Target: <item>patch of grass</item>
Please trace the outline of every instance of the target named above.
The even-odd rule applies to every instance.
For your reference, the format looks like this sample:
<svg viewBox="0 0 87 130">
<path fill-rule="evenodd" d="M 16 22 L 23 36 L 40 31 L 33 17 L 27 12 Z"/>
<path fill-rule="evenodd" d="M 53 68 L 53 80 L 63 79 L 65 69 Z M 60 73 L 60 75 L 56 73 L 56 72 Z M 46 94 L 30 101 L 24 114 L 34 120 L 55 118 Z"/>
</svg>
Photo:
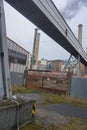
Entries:
<svg viewBox="0 0 87 130">
<path fill-rule="evenodd" d="M 83 99 L 85 100 L 79 98 L 69 97 L 71 96 L 61 95 L 61 96 L 57 94 L 53 94 L 49 92 L 45 91 L 41 89 L 42 90 L 38 89 L 34 90 L 36 89 L 29 89 L 22 86 L 16 86 L 16 85 L 13 87 L 12 88 L 13 93 L 39 93 L 42 97 L 44 100 L 43 106 L 45 104 L 73 104 L 77 105 L 81 107 L 86 107 L 87 109 L 87 100 Z"/>
<path fill-rule="evenodd" d="M 38 92 L 36 90 L 23 87 L 24 86 L 18 86 L 14 85 L 12 88 L 12 92 L 15 93 L 31 93 Z"/>
<path fill-rule="evenodd" d="M 87 120 L 83 119 L 76 118 L 72 118 L 70 122 L 71 123 L 69 123 L 66 125 L 58 128 L 58 130 L 87 130 Z"/>
<path fill-rule="evenodd" d="M 10 106 L 10 107 L 15 105 L 15 103 L 10 100 L 7 99 L 3 100 L 1 98 L 0 102 L 0 106 Z"/>
<path fill-rule="evenodd" d="M 51 124 L 50 126 L 46 126 L 40 122 L 34 122 L 33 124 L 29 124 L 20 130 L 87 130 L 87 120 L 83 119 L 76 118 L 72 118 L 70 122 L 63 126 L 59 127 L 55 126 Z"/>
<path fill-rule="evenodd" d="M 29 124 L 21 129 L 22 130 L 57 130 L 57 127 L 52 125 L 48 126 L 49 127 L 44 126 L 44 124 L 37 122 L 39 123 Z"/>
<path fill-rule="evenodd" d="M 44 128 L 43 124 L 38 122 L 39 123 L 34 122 L 34 123 L 29 124 L 22 128 L 21 130 L 42 130 L 40 129 Z"/>
<path fill-rule="evenodd" d="M 77 105 L 81 107 L 86 107 L 87 109 L 87 100 L 85 100 L 78 98 L 77 99 L 73 97 L 62 95 L 61 96 L 57 94 L 46 93 L 42 93 L 42 97 L 45 99 L 44 104 L 73 104 Z"/>
</svg>

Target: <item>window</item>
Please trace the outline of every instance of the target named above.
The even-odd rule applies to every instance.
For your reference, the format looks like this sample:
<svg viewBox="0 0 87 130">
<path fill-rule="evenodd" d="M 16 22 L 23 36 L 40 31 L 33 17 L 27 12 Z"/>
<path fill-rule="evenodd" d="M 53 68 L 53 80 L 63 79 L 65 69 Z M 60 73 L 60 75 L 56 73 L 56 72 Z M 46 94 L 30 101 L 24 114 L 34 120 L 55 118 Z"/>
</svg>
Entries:
<svg viewBox="0 0 87 130">
<path fill-rule="evenodd" d="M 10 49 L 8 49 L 9 61 L 10 62 L 18 64 L 26 65 L 27 55 L 20 53 Z"/>
</svg>

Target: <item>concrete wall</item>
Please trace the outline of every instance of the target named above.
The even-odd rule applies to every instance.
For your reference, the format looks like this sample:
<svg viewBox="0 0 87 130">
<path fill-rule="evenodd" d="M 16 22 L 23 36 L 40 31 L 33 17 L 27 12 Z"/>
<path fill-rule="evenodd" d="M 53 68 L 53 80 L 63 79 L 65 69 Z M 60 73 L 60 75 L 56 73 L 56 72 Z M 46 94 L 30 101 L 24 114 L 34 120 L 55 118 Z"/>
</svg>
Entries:
<svg viewBox="0 0 87 130">
<path fill-rule="evenodd" d="M 10 106 L 1 106 L 0 104 L 0 130 L 15 130 L 13 129 L 17 130 L 17 126 L 16 128 L 17 124 L 17 109 L 16 105 Z M 31 110 L 32 112 L 32 107 L 33 101 L 28 101 L 24 103 L 19 106 L 19 122 L 20 126 L 27 122 L 33 121 L 32 120 L 32 115 Z"/>
<path fill-rule="evenodd" d="M 23 73 L 15 72 L 10 72 L 11 78 L 11 82 L 12 86 L 15 85 L 23 86 L 23 78 L 24 74 Z"/>
<path fill-rule="evenodd" d="M 70 95 L 74 97 L 83 98 L 87 99 L 87 78 L 86 78 L 72 77 L 71 86 L 71 90 Z"/>
</svg>

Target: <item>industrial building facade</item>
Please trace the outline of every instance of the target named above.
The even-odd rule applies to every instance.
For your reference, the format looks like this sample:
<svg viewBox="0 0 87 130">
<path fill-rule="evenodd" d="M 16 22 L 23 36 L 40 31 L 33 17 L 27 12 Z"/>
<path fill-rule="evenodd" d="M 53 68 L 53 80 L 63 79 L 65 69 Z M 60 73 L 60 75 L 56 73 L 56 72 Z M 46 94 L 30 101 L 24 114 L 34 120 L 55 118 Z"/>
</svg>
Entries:
<svg viewBox="0 0 87 130">
<path fill-rule="evenodd" d="M 13 41 L 11 39 L 7 38 L 7 44 L 8 50 L 9 64 L 11 79 L 12 85 L 17 85 L 15 84 L 22 85 L 23 85 L 23 81 L 24 71 L 27 66 L 27 69 L 31 68 L 30 67 L 30 53 L 26 50 Z"/>
<path fill-rule="evenodd" d="M 43 70 L 56 71 L 61 72 L 62 65 L 64 61 L 62 60 L 47 60 L 42 58 L 41 61 L 38 62 L 38 70 Z"/>
</svg>

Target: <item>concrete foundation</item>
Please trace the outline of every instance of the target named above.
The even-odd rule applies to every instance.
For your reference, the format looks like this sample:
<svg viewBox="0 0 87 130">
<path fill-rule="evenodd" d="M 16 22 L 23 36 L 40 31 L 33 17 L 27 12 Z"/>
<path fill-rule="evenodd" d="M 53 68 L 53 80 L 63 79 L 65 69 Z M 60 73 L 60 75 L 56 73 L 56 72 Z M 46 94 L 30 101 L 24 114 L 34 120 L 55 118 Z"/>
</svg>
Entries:
<svg viewBox="0 0 87 130">
<path fill-rule="evenodd" d="M 19 106 L 19 111 L 18 113 L 17 111 L 17 107 L 16 103 L 15 103 L 11 101 L 6 101 L 6 100 L 4 101 L 0 101 L 0 130 L 17 130 L 17 114 L 19 113 L 19 125 L 21 126 L 27 122 L 31 122 L 32 120 L 32 111 L 31 113 L 32 109 L 33 101 L 22 101 L 21 99 L 21 102 Z"/>
<path fill-rule="evenodd" d="M 71 90 L 70 95 L 74 97 L 87 99 L 87 78 L 73 77 L 72 76 L 71 85 Z"/>
</svg>

